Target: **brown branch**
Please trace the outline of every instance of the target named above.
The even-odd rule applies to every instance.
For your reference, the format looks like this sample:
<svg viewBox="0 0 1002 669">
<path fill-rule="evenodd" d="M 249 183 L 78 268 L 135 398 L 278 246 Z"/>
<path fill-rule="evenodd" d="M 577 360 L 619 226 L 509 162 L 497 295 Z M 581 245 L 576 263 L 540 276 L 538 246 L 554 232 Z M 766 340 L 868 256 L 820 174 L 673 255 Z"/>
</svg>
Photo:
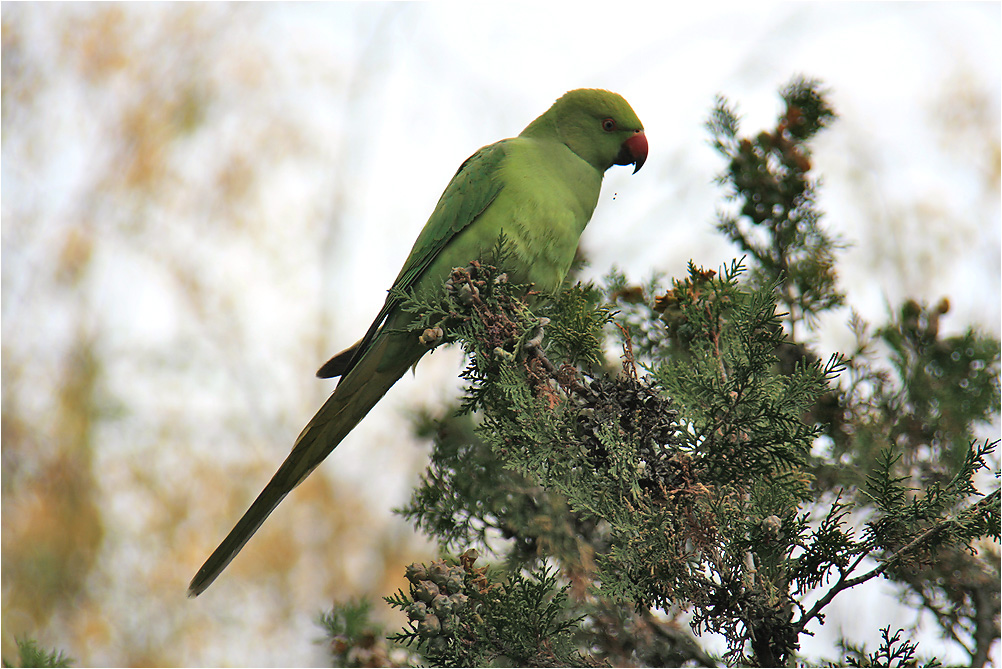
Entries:
<svg viewBox="0 0 1002 669">
<path fill-rule="evenodd" d="M 959 523 L 959 518 L 951 518 L 929 528 L 907 544 L 896 551 L 879 565 L 866 573 L 854 578 L 847 578 L 869 553 L 860 554 L 854 562 L 846 569 L 841 571 L 840 580 L 795 624 L 799 634 L 812 619 L 819 616 L 821 610 L 830 603 L 838 593 L 879 576 L 908 556 L 911 552 L 941 533 Z M 959 515 L 969 515 L 980 512 L 984 508 L 999 501 L 1000 491 L 996 490 L 973 505 L 961 511 Z"/>
</svg>

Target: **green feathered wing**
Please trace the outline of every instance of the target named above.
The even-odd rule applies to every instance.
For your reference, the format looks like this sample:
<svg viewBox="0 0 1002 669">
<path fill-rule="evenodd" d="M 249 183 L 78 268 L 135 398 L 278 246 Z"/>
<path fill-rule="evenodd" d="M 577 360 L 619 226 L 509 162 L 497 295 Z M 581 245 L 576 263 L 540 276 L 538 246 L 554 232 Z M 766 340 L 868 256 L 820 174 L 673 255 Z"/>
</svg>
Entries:
<svg viewBox="0 0 1002 669">
<path fill-rule="evenodd" d="M 490 206 L 502 188 L 499 172 L 499 166 L 504 157 L 504 145 L 510 140 L 503 140 L 479 150 L 462 164 L 443 193 L 432 215 L 415 242 L 405 263 L 393 284 L 393 288 L 407 292 L 413 290 L 430 265 L 457 234 L 472 224 Z M 343 377 L 362 357 L 369 348 L 386 319 L 400 302 L 392 288 L 381 310 L 361 340 L 351 347 L 333 357 L 318 370 L 317 376 L 321 378 Z"/>
<path fill-rule="evenodd" d="M 384 326 L 397 315 L 398 298 L 391 292 L 370 328 L 359 342 L 324 365 L 318 375 L 327 377 L 342 376 L 341 380 L 333 393 L 297 438 L 291 452 L 270 481 L 231 531 L 196 574 L 189 586 L 189 596 L 198 595 L 212 583 L 289 492 L 306 478 L 330 453 L 396 382 L 427 350 L 416 338 L 388 331 L 400 323 Z M 496 198 L 503 186 L 497 174 L 505 153 L 503 141 L 483 148 L 464 162 L 446 189 L 393 285 L 405 291 L 413 289 L 454 237 L 476 221 Z"/>
</svg>

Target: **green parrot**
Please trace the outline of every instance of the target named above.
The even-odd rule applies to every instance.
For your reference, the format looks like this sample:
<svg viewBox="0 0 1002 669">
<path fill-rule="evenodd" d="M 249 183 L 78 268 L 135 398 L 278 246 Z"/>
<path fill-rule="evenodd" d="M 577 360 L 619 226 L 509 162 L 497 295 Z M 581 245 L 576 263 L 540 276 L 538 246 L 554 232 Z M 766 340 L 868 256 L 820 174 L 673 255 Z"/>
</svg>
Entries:
<svg viewBox="0 0 1002 669">
<path fill-rule="evenodd" d="M 513 251 L 506 267 L 513 281 L 534 284 L 538 291 L 551 293 L 559 288 L 572 262 L 580 237 L 596 206 L 604 173 L 612 165 L 635 165 L 634 174 L 646 160 L 649 146 L 641 123 L 629 104 L 619 95 L 599 88 L 568 91 L 515 138 L 505 139 L 480 149 L 462 164 L 443 193 L 392 286 L 405 291 L 439 290 L 455 267 L 463 267 L 489 253 L 503 231 Z M 317 467 L 410 367 L 430 349 L 414 335 L 400 333 L 414 315 L 400 311 L 398 294 L 392 291 L 362 339 L 324 364 L 316 374 L 322 378 L 342 377 L 334 392 L 300 434 L 286 460 L 233 529 L 201 567 L 189 585 L 189 597 L 202 593 L 219 575 L 282 500 Z"/>
</svg>

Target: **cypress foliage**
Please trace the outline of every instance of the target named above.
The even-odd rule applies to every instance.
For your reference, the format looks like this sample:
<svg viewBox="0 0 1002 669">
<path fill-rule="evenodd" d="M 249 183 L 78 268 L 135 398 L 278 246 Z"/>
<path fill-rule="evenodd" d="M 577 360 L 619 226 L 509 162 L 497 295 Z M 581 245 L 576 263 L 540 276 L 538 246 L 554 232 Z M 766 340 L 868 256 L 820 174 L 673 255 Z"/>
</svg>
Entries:
<svg viewBox="0 0 1002 669">
<path fill-rule="evenodd" d="M 507 280 L 504 239 L 484 261 L 456 270 L 439 295 L 408 295 L 407 308 L 419 315 L 413 335 L 458 342 L 469 355 L 466 392 L 456 412 L 419 418 L 415 429 L 434 444 L 430 465 L 401 514 L 458 557 L 408 568 L 409 587 L 386 600 L 408 614 L 409 626 L 389 638 L 407 649 L 404 661 L 450 666 L 703 665 L 787 666 L 796 663 L 903 666 L 926 662 L 902 630 L 881 629 L 883 642 L 872 653 L 847 640 L 842 658 L 803 658 L 799 644 L 835 598 L 876 577 L 891 578 L 909 601 L 932 612 L 945 633 L 969 650 L 971 664 L 983 663 L 998 630 L 999 489 L 991 458 L 998 441 L 975 439 L 977 430 L 999 417 L 999 342 L 976 331 L 943 339 L 938 324 L 950 306 L 906 302 L 882 325 L 874 326 L 851 314 L 856 349 L 821 360 L 810 341 L 820 315 L 845 304 L 835 274 L 841 241 L 826 230 L 816 205 L 817 181 L 811 174 L 810 140 L 836 118 L 820 83 L 799 78 L 780 92 L 785 107 L 774 128 L 743 138 L 736 110 L 720 98 L 706 127 L 728 166 L 720 178 L 728 202 L 717 226 L 746 255 L 713 270 L 691 265 L 685 277 L 633 286 L 616 270 L 597 285 L 570 284 L 548 301 Z M 698 642 L 706 631 L 723 635 L 728 645 L 724 657 L 712 657 Z M 487 552 L 495 567 L 476 567 L 474 547 Z M 608 348 L 622 353 L 610 362 Z"/>
</svg>

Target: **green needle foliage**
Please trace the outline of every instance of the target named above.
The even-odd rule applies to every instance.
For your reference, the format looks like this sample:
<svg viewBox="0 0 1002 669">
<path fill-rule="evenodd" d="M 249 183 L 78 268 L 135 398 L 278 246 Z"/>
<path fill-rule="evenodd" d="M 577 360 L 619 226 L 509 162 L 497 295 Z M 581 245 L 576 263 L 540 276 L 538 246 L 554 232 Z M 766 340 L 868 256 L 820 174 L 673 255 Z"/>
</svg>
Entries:
<svg viewBox="0 0 1002 669">
<path fill-rule="evenodd" d="M 38 667 L 59 668 L 71 666 L 73 660 L 59 650 L 47 651 L 39 647 L 36 641 L 32 639 L 16 639 L 18 651 L 18 660 L 16 664 L 3 657 L 3 667 Z"/>
<path fill-rule="evenodd" d="M 778 296 L 788 312 L 791 325 L 801 320 L 814 325 L 817 314 L 842 304 L 844 296 L 836 290 L 837 278 L 835 270 L 836 252 L 842 245 L 821 226 L 821 213 L 814 207 L 818 183 L 808 175 L 811 165 L 807 142 L 836 118 L 817 81 L 797 79 L 780 92 L 786 108 L 773 131 L 761 131 L 754 139 L 739 138 L 739 117 L 723 98 L 719 98 L 707 126 L 713 138 L 713 146 L 729 160 L 728 169 L 719 179 L 727 189 L 726 198 L 740 203 L 740 217 L 722 213 L 717 227 L 754 260 L 750 281 L 761 284 L 776 284 Z"/>
<path fill-rule="evenodd" d="M 460 557 L 460 564 L 450 564 L 443 559 L 427 565 L 412 565 L 408 570 L 409 592 L 401 591 L 385 600 L 393 607 L 405 611 L 410 621 L 407 628 L 389 639 L 417 648 L 433 666 L 588 666 L 583 657 L 577 653 L 571 632 L 580 621 L 564 615 L 568 585 L 559 586 L 554 571 L 543 566 L 526 576 L 516 570 L 502 583 L 493 582 L 488 576 L 486 567 L 474 568 L 477 552 L 471 549 Z"/>
<path fill-rule="evenodd" d="M 370 620 L 373 603 L 365 599 L 339 604 L 330 611 L 322 614 L 317 621 L 324 630 L 328 641 L 328 647 L 334 666 L 348 667 L 399 666 L 398 660 L 408 660 L 406 654 L 398 654 L 395 659 L 382 626 Z"/>
<path fill-rule="evenodd" d="M 660 276 L 636 287 L 615 270 L 599 285 L 569 285 L 546 301 L 507 280 L 504 239 L 487 259 L 456 270 L 440 295 L 408 295 L 407 308 L 419 316 L 412 335 L 458 342 L 468 354 L 467 390 L 456 412 L 419 418 L 416 431 L 434 444 L 430 465 L 401 513 L 452 555 L 476 546 L 498 561 L 494 569 L 474 568 L 475 553 L 408 568 L 409 587 L 386 600 L 409 616 L 408 627 L 391 637 L 420 661 L 442 666 L 699 665 L 785 666 L 826 661 L 800 654 L 802 638 L 824 622 L 826 606 L 874 577 L 892 579 L 906 601 L 932 612 L 944 633 L 969 651 L 971 664 L 983 663 L 998 633 L 999 492 L 995 441 L 975 438 L 999 417 L 999 342 L 975 331 L 942 339 L 937 325 L 949 308 L 908 302 L 877 328 L 851 314 L 856 350 L 821 359 L 810 338 L 819 316 L 844 304 L 835 269 L 840 242 L 823 228 L 807 142 L 836 118 L 819 83 L 800 79 L 781 90 L 784 109 L 774 128 L 744 139 L 735 110 L 721 98 L 707 127 L 728 165 L 721 179 L 735 212 L 721 214 L 718 229 L 746 255 L 713 271 L 695 266 L 666 286 Z M 839 663 L 857 666 L 913 666 L 922 661 L 913 642 L 886 628 L 879 648 L 870 652 L 847 639 Z M 705 632 L 723 636 L 727 653 L 716 658 L 699 644 Z"/>
<path fill-rule="evenodd" d="M 844 661 L 830 666 L 867 667 L 937 667 L 942 665 L 934 659 L 919 664 L 916 645 L 907 640 L 901 640 L 902 631 L 900 630 L 891 635 L 889 626 L 880 630 L 882 641 L 879 649 L 873 653 L 866 653 L 864 649 L 843 643 L 846 653 Z"/>
</svg>

